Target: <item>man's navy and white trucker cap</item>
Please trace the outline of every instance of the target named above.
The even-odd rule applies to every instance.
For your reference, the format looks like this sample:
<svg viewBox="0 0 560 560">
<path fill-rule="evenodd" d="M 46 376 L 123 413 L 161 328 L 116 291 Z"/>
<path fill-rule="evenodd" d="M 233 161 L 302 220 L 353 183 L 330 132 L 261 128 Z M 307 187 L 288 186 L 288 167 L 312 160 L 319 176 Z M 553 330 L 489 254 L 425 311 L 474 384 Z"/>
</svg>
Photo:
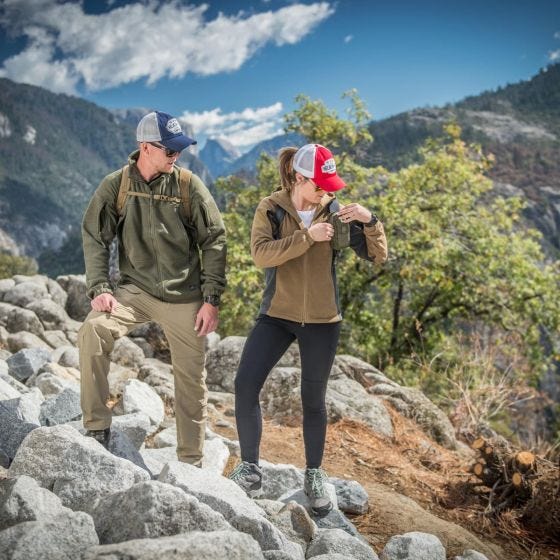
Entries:
<svg viewBox="0 0 560 560">
<path fill-rule="evenodd" d="M 179 152 L 191 145 L 198 142 L 183 133 L 180 125 L 177 119 L 166 113 L 155 111 L 144 116 L 138 124 L 136 137 L 138 142 L 159 142 L 168 149 Z"/>
</svg>

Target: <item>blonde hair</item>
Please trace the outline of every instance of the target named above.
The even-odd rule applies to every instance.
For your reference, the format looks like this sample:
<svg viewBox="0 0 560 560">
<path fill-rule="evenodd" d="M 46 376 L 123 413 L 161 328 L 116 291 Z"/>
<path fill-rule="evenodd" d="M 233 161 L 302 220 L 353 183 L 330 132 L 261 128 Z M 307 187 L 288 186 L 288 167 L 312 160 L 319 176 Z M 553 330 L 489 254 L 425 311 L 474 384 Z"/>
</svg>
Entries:
<svg viewBox="0 0 560 560">
<path fill-rule="evenodd" d="M 281 148 L 278 155 L 279 163 L 279 170 L 281 182 L 281 188 L 291 191 L 292 188 L 296 181 L 295 171 L 293 168 L 293 160 L 298 148 L 292 147 Z"/>
</svg>

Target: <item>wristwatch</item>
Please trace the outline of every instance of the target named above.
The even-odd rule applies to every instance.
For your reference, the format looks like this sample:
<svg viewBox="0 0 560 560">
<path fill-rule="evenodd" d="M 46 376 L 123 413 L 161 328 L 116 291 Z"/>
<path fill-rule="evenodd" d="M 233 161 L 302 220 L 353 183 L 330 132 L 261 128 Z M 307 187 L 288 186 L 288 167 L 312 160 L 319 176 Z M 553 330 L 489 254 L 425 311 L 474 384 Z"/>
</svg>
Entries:
<svg viewBox="0 0 560 560">
<path fill-rule="evenodd" d="M 203 298 L 204 303 L 208 303 L 214 306 L 215 307 L 219 307 L 220 303 L 220 296 L 218 295 L 208 295 Z"/>
<path fill-rule="evenodd" d="M 371 227 L 375 225 L 379 220 L 377 216 L 376 215 L 372 213 L 372 217 L 371 217 L 370 221 L 364 224 L 367 227 Z"/>
</svg>

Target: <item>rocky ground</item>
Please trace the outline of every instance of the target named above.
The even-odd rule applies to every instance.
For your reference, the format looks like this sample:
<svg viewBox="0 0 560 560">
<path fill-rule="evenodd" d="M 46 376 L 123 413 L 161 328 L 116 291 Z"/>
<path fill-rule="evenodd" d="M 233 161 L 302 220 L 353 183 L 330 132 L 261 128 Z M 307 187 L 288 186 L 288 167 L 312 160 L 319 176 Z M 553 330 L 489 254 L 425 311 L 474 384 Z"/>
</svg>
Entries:
<svg viewBox="0 0 560 560">
<path fill-rule="evenodd" d="M 337 506 L 326 518 L 311 518 L 301 489 L 303 461 L 298 380 L 300 372 L 297 349 L 291 349 L 271 374 L 263 391 L 262 405 L 266 418 L 262 447 L 264 494 L 253 501 L 224 476 L 239 461 L 233 413 L 233 378 L 244 341 L 243 337 L 208 337 L 209 420 L 202 470 L 177 462 L 175 452 L 173 378 L 161 332 L 153 324 L 141 328 L 115 343 L 109 380 L 114 413 L 113 434 L 108 451 L 82 433 L 76 334 L 88 309 L 83 276 L 67 276 L 56 279 L 18 276 L 0 282 L 0 504 L 0 559 L 172 559 L 339 559 L 425 560 L 515 560 L 559 557 L 543 546 L 528 548 L 527 541 L 501 531 L 485 519 L 480 508 L 460 490 L 470 478 L 465 466 L 472 460 L 472 451 L 455 437 L 453 427 L 443 412 L 418 391 L 395 384 L 375 368 L 351 356 L 336 356 L 326 399 L 330 418 L 324 466 L 330 476 L 328 488 Z"/>
</svg>

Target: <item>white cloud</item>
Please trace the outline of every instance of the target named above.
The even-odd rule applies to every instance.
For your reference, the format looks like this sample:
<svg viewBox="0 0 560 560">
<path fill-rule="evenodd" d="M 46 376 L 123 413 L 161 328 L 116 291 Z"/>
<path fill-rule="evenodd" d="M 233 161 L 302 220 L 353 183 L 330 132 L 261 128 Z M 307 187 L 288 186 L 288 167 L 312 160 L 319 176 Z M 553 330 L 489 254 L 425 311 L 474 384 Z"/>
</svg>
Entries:
<svg viewBox="0 0 560 560">
<path fill-rule="evenodd" d="M 560 48 L 559 50 L 553 51 L 549 51 L 548 56 L 549 54 L 549 60 L 554 62 L 555 61 L 560 60 Z"/>
<path fill-rule="evenodd" d="M 560 39 L 560 31 L 558 31 L 554 33 L 554 38 L 556 39 Z"/>
<path fill-rule="evenodd" d="M 184 112 L 180 118 L 180 120 L 193 126 L 195 135 L 202 135 L 206 137 L 220 137 L 226 139 L 242 151 L 260 141 L 282 133 L 282 117 L 283 107 L 282 103 L 278 102 L 267 107 L 255 108 L 247 108 L 239 112 L 223 113 L 220 108 L 197 113 L 191 112 Z"/>
<path fill-rule="evenodd" d="M 221 14 L 211 21 L 204 20 L 208 5 L 189 5 L 177 0 L 148 0 L 117 7 L 101 14 L 85 14 L 81 3 L 58 0 L 4 0 L 1 25 L 14 36 L 27 36 L 29 44 L 23 51 L 5 60 L 0 74 L 18 81 L 27 81 L 59 92 L 74 92 L 81 82 L 90 90 L 104 89 L 141 79 L 153 84 L 164 77 L 179 78 L 189 73 L 207 75 L 237 70 L 260 49 L 269 44 L 279 46 L 297 43 L 335 11 L 327 1 L 308 4 L 292 4 L 283 8 L 249 15 L 241 12 L 232 16 Z"/>
<path fill-rule="evenodd" d="M 354 37 L 353 35 L 346 35 L 344 39 L 344 43 L 346 43 L 346 44 L 352 41 Z"/>
</svg>

